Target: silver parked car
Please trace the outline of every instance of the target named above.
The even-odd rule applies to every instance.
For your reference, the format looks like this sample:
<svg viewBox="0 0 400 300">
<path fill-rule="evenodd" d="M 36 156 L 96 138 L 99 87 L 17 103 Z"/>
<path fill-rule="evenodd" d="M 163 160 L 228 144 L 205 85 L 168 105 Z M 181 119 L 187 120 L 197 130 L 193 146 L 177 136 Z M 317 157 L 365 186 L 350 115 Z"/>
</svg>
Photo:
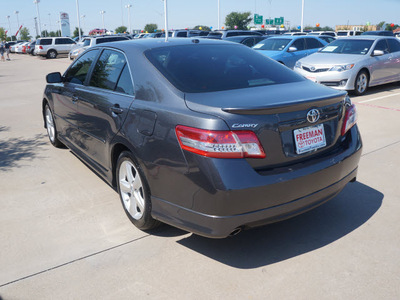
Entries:
<svg viewBox="0 0 400 300">
<path fill-rule="evenodd" d="M 339 39 L 326 46 L 318 52 L 314 54 L 299 60 L 296 64 L 294 70 L 298 73 L 311 80 L 337 89 L 353 91 L 357 95 L 361 95 L 365 93 L 368 87 L 384 84 L 397 81 L 400 81 L 400 41 L 394 37 L 378 36 L 359 36 Z"/>
</svg>

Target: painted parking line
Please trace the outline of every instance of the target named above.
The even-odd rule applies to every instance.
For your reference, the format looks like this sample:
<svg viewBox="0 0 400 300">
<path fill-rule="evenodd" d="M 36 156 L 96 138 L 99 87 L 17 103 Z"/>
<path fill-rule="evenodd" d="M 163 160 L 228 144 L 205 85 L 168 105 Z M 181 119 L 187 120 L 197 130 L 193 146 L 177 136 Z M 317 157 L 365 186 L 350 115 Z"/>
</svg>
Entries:
<svg viewBox="0 0 400 300">
<path fill-rule="evenodd" d="M 359 103 L 366 103 L 382 99 L 388 98 L 393 96 L 397 96 L 400 95 L 400 93 L 394 93 L 396 94 L 392 94 L 388 95 L 375 98 L 362 101 L 358 102 Z"/>
<path fill-rule="evenodd" d="M 400 112 L 400 109 L 387 107 L 376 105 L 363 103 L 361 102 L 355 102 L 356 105 L 360 105 L 376 108 L 384 109 L 389 110 L 396 111 Z"/>
</svg>

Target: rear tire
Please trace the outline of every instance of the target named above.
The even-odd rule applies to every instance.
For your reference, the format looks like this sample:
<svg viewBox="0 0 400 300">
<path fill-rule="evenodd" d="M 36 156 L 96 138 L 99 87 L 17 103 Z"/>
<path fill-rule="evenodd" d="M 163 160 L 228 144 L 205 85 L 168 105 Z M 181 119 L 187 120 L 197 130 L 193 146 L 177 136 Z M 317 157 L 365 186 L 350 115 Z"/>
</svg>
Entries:
<svg viewBox="0 0 400 300">
<path fill-rule="evenodd" d="M 125 151 L 120 154 L 118 159 L 116 173 L 117 189 L 125 212 L 131 222 L 138 228 L 142 230 L 149 230 L 159 226 L 160 222 L 152 218 L 151 213 L 152 207 L 149 188 L 145 177 L 139 165 L 138 165 L 130 152 Z"/>
<path fill-rule="evenodd" d="M 354 87 L 354 94 L 358 96 L 360 96 L 366 93 L 367 89 L 368 89 L 369 79 L 368 75 L 366 71 L 363 70 L 359 72 L 356 77 Z"/>
<path fill-rule="evenodd" d="M 47 58 L 54 59 L 57 57 L 57 52 L 54 50 L 49 50 L 47 54 Z"/>
</svg>

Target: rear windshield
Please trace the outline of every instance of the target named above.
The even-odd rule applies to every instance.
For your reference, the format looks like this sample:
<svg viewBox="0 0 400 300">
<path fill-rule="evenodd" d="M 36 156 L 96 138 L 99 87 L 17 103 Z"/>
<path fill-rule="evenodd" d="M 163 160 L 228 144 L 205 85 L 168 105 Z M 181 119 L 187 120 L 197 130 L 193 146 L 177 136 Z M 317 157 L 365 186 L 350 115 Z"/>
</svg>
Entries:
<svg viewBox="0 0 400 300">
<path fill-rule="evenodd" d="M 151 63 L 178 89 L 184 92 L 191 93 L 196 93 L 228 90 L 261 86 L 296 82 L 305 80 L 303 77 L 293 72 L 289 69 L 274 61 L 269 59 L 247 47 L 240 45 L 186 45 L 182 46 L 165 47 L 146 50 L 145 54 Z"/>
<path fill-rule="evenodd" d="M 290 43 L 291 39 L 279 38 L 271 38 L 269 39 L 268 39 L 261 41 L 253 47 L 253 49 L 258 50 L 280 51 L 281 51 Z"/>
<path fill-rule="evenodd" d="M 361 40 L 343 39 L 339 39 L 334 41 L 319 51 L 322 53 L 327 53 L 350 54 L 363 55 L 367 54 L 372 45 L 374 41 L 372 40 Z"/>
</svg>

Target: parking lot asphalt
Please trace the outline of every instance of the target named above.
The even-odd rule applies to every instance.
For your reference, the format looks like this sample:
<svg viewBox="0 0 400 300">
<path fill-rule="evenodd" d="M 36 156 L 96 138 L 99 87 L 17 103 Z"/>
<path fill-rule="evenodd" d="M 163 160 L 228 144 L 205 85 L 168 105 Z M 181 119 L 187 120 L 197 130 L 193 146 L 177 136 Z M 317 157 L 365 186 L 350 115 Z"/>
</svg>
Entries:
<svg viewBox="0 0 400 300">
<path fill-rule="evenodd" d="M 41 101 L 45 85 L 45 75 L 50 72 L 65 70 L 71 62 L 66 58 L 51 60 L 14 54 L 11 61 L 0 63 L 0 299 L 272 299 L 399 299 L 400 292 L 400 84 L 391 84 L 371 89 L 364 97 L 351 96 L 358 109 L 358 122 L 364 144 L 363 154 L 360 162 L 357 182 L 350 184 L 336 197 L 327 203 L 305 214 L 282 222 L 243 232 L 235 237 L 219 240 L 203 238 L 165 225 L 150 233 L 141 232 L 133 226 L 125 215 L 119 201 L 118 194 L 67 149 L 56 149 L 48 142 L 41 115 Z"/>
</svg>

